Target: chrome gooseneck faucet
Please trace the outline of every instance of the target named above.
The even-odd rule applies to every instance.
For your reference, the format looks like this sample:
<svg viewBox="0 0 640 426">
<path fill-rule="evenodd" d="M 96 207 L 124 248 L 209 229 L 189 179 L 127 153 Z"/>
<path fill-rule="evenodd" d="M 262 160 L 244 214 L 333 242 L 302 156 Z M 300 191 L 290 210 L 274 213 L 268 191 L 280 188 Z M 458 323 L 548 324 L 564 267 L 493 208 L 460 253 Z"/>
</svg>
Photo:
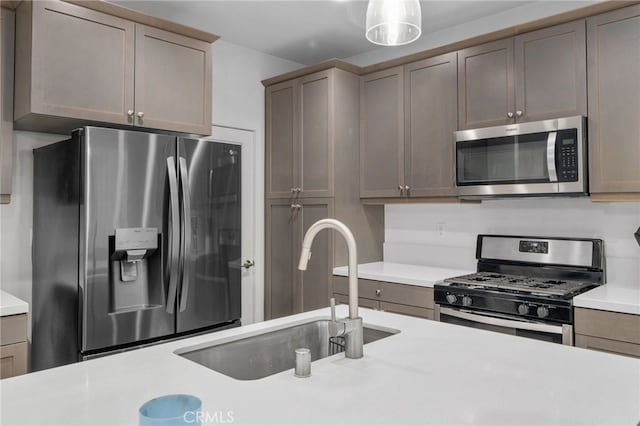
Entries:
<svg viewBox="0 0 640 426">
<path fill-rule="evenodd" d="M 322 230 L 328 228 L 338 231 L 344 238 L 347 244 L 348 250 L 349 302 L 349 317 L 344 319 L 336 320 L 335 315 L 335 310 L 332 308 L 332 319 L 330 323 L 329 331 L 332 337 L 344 336 L 345 340 L 345 356 L 348 358 L 363 358 L 363 324 L 362 319 L 358 315 L 358 292 L 357 269 L 357 249 L 355 240 L 353 235 L 349 228 L 343 223 L 334 219 L 323 219 L 316 222 L 309 228 L 304 237 L 298 269 L 302 271 L 306 271 L 308 262 L 311 256 L 311 245 L 316 235 Z"/>
</svg>

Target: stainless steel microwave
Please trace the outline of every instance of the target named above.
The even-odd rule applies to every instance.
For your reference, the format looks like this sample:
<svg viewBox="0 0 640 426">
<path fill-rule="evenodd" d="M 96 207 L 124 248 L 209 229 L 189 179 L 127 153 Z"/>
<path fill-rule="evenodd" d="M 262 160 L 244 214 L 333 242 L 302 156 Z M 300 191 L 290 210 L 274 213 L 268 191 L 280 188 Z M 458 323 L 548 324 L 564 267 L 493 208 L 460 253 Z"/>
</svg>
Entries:
<svg viewBox="0 0 640 426">
<path fill-rule="evenodd" d="M 525 196 L 588 195 L 586 128 L 586 118 L 581 116 L 571 117 L 455 132 L 455 156 L 456 184 L 459 196 L 463 198 L 479 198 Z"/>
</svg>

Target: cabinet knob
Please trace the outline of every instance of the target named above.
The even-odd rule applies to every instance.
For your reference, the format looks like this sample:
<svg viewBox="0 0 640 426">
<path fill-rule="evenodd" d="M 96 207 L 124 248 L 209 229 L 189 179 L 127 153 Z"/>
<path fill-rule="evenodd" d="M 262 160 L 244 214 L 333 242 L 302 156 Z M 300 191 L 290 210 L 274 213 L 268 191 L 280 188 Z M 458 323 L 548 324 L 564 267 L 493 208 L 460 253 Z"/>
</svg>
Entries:
<svg viewBox="0 0 640 426">
<path fill-rule="evenodd" d="M 405 187 L 404 185 L 404 190 L 407 191 L 411 190 L 410 189 L 410 188 L 407 184 Z"/>
<path fill-rule="evenodd" d="M 133 117 L 134 115 L 134 111 L 132 110 L 128 110 L 127 112 L 127 116 L 129 117 Z"/>
<path fill-rule="evenodd" d="M 523 112 L 522 110 L 518 110 L 517 109 L 516 114 L 518 117 L 522 117 L 523 116 Z"/>
<path fill-rule="evenodd" d="M 301 207 L 301 205 L 299 204 L 291 204 L 291 208 L 294 209 L 300 209 Z"/>
<path fill-rule="evenodd" d="M 508 112 L 507 115 L 508 118 L 513 118 L 514 116 L 513 112 Z"/>
<path fill-rule="evenodd" d="M 398 190 L 402 193 L 404 189 L 404 186 L 402 185 L 398 185 Z"/>
<path fill-rule="evenodd" d="M 377 295 L 375 296 L 379 296 L 381 295 L 381 291 L 380 289 L 376 289 L 375 294 Z"/>
<path fill-rule="evenodd" d="M 299 187 L 295 188 L 295 191 L 298 193 L 302 192 L 301 191 L 301 189 L 302 188 Z"/>
<path fill-rule="evenodd" d="M 296 191 L 296 189 L 292 187 L 290 191 L 291 193 L 295 193 Z"/>
<path fill-rule="evenodd" d="M 144 114 L 141 110 L 140 112 L 137 113 L 137 117 L 140 119 L 143 118 Z"/>
</svg>

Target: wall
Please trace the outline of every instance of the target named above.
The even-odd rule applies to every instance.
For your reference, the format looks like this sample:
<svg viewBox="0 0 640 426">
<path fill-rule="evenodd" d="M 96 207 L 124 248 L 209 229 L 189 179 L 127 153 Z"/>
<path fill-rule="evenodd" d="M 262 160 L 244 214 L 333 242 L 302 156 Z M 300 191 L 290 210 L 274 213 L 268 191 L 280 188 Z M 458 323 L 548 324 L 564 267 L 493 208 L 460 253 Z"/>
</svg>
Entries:
<svg viewBox="0 0 640 426">
<path fill-rule="evenodd" d="M 423 33 L 420 39 L 415 42 L 405 46 L 380 48 L 344 59 L 346 61 L 359 66 L 366 66 L 407 55 L 431 49 L 517 25 L 580 8 L 596 3 L 596 1 L 537 1 L 496 14 L 434 32 L 429 32 L 429 28 L 423 28 Z M 423 14 L 428 13 L 429 2 L 423 2 L 422 7 Z"/>
<path fill-rule="evenodd" d="M 605 242 L 608 282 L 640 286 L 640 249 L 632 235 L 640 224 L 640 203 L 593 203 L 587 198 L 562 198 L 558 199 L 531 199 L 486 201 L 481 204 L 389 205 L 385 207 L 385 238 L 384 257 L 386 261 L 455 267 L 474 270 L 476 266 L 475 253 L 476 236 L 480 233 L 543 236 L 602 238 Z"/>
<path fill-rule="evenodd" d="M 301 67 L 301 65 L 220 40 L 213 44 L 213 121 L 215 125 L 247 129 L 255 132 L 256 171 L 255 175 L 258 181 L 256 198 L 263 199 L 264 142 L 264 88 L 259 81 Z M 14 170 L 12 202 L 8 205 L 0 205 L 0 288 L 30 303 L 31 299 L 31 244 L 33 160 L 32 149 L 66 138 L 67 136 L 15 131 L 13 135 L 14 141 Z M 255 245 L 263 251 L 263 223 L 259 221 L 261 228 L 256 228 L 256 238 Z M 255 286 L 263 286 L 263 274 L 259 268 L 255 271 Z M 257 204 L 256 217 L 263 217 L 263 202 Z M 260 251 L 256 255 L 258 266 L 262 264 Z M 248 303 L 263 304 L 260 299 Z"/>
</svg>

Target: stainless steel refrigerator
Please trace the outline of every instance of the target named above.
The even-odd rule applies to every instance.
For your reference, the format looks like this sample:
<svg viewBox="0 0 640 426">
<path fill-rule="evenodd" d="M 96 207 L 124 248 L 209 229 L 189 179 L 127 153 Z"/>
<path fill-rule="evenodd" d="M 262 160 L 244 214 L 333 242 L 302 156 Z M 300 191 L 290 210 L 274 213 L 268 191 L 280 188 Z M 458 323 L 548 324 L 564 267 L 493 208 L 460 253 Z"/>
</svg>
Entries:
<svg viewBox="0 0 640 426">
<path fill-rule="evenodd" d="M 239 325 L 241 288 L 240 147 L 200 139 L 94 127 L 85 127 L 73 132 L 71 139 L 34 150 L 33 287 L 32 370 L 40 370 L 157 341 L 205 331 Z"/>
</svg>

